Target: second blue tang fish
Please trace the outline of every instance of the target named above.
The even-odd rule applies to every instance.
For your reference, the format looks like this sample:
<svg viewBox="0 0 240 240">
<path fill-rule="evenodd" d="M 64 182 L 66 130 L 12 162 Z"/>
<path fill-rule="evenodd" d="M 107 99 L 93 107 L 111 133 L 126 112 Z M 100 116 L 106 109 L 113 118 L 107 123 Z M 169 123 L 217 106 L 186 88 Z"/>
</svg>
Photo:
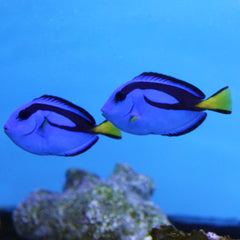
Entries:
<svg viewBox="0 0 240 240">
<path fill-rule="evenodd" d="M 231 100 L 229 88 L 225 87 L 204 101 L 205 96 L 203 92 L 196 87 L 188 83 L 166 75 L 150 72 L 145 72 L 119 87 L 112 94 L 102 108 L 103 116 L 121 130 L 134 134 L 142 135 L 151 134 L 159 134 L 169 136 L 178 136 L 190 132 L 199 126 L 205 120 L 207 113 L 203 110 L 210 110 L 227 114 L 231 114 Z"/>
<path fill-rule="evenodd" d="M 121 132 L 109 122 L 106 121 L 97 126 L 94 119 L 86 110 L 64 99 L 54 96 L 44 95 L 20 107 L 13 112 L 4 126 L 5 132 L 13 142 L 25 150 L 35 154 L 44 155 L 49 155 L 72 156 L 79 154 L 85 151 L 95 144 L 98 139 L 97 134 L 103 134 L 115 138 L 121 138 Z"/>
</svg>

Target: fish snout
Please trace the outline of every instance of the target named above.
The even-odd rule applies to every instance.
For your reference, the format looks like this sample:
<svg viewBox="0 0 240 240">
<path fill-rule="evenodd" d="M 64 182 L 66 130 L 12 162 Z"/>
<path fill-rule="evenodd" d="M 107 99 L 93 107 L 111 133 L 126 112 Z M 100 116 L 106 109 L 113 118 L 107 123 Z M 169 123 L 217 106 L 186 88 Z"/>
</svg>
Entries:
<svg viewBox="0 0 240 240">
<path fill-rule="evenodd" d="M 3 127 L 4 131 L 4 133 L 8 135 L 10 131 L 9 130 L 9 126 L 8 128 L 5 124 Z"/>
<path fill-rule="evenodd" d="M 106 116 L 105 112 L 102 111 L 102 116 L 106 118 Z"/>
<path fill-rule="evenodd" d="M 5 133 L 9 132 L 8 133 L 11 131 L 11 125 L 10 125 L 7 123 L 5 123 L 3 127 Z"/>
<path fill-rule="evenodd" d="M 102 116 L 104 116 L 106 119 L 107 111 L 107 107 L 106 109 L 105 105 L 101 108 Z"/>
</svg>

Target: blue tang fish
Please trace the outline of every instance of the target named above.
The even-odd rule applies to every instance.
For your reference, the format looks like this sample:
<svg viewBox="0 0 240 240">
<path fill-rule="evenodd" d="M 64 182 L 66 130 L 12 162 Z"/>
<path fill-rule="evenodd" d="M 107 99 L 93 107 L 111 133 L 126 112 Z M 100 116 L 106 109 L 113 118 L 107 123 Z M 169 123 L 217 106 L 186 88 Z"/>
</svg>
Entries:
<svg viewBox="0 0 240 240">
<path fill-rule="evenodd" d="M 25 150 L 35 154 L 44 155 L 49 155 L 72 156 L 82 153 L 88 149 L 97 142 L 98 138 L 97 134 L 103 134 L 115 138 L 121 138 L 121 132 L 108 121 L 96 126 L 94 118 L 84 109 L 68 101 L 58 97 L 46 95 L 43 96 L 32 101 L 20 107 L 13 112 L 4 126 L 5 132 L 13 142 Z"/>
<path fill-rule="evenodd" d="M 207 113 L 203 110 L 210 110 L 227 114 L 231 114 L 231 100 L 229 88 L 225 87 L 204 101 L 205 94 L 196 87 L 188 83 L 166 75 L 150 72 L 145 72 L 124 84 L 115 90 L 101 109 L 104 117 L 118 128 L 129 133 L 141 135 L 152 134 L 158 134 L 168 136 L 178 136 L 190 132 L 199 126 L 205 120 Z"/>
</svg>

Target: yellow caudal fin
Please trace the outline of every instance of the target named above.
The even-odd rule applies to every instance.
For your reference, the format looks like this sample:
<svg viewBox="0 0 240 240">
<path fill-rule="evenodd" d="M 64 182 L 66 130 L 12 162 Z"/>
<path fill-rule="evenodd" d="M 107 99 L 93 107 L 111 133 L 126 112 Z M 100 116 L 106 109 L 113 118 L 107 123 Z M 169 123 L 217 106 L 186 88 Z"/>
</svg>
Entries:
<svg viewBox="0 0 240 240">
<path fill-rule="evenodd" d="M 118 139 L 121 139 L 121 131 L 117 128 L 110 122 L 108 121 L 104 121 L 104 122 L 97 126 L 92 129 L 92 130 L 94 133 L 106 135 L 106 136 Z"/>
<path fill-rule="evenodd" d="M 230 91 L 228 87 L 224 87 L 216 93 L 207 99 L 201 102 L 194 106 L 201 109 L 205 109 L 214 111 L 227 114 L 230 114 L 232 110 L 231 103 L 231 98 Z"/>
</svg>

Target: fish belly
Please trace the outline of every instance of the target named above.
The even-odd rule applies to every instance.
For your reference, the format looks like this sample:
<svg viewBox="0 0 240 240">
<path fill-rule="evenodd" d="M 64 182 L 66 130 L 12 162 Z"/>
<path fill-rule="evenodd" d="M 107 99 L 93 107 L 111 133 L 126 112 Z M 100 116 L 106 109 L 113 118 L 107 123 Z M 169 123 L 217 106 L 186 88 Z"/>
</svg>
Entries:
<svg viewBox="0 0 240 240">
<path fill-rule="evenodd" d="M 59 130 L 59 132 L 55 132 L 55 134 L 50 136 L 47 140 L 48 145 L 47 143 L 46 145 L 48 154 L 52 155 L 69 156 L 73 156 L 81 153 L 85 151 L 91 147 L 98 140 L 98 136 L 94 134 L 85 133 L 81 132 L 71 132 L 63 130 Z"/>
</svg>

